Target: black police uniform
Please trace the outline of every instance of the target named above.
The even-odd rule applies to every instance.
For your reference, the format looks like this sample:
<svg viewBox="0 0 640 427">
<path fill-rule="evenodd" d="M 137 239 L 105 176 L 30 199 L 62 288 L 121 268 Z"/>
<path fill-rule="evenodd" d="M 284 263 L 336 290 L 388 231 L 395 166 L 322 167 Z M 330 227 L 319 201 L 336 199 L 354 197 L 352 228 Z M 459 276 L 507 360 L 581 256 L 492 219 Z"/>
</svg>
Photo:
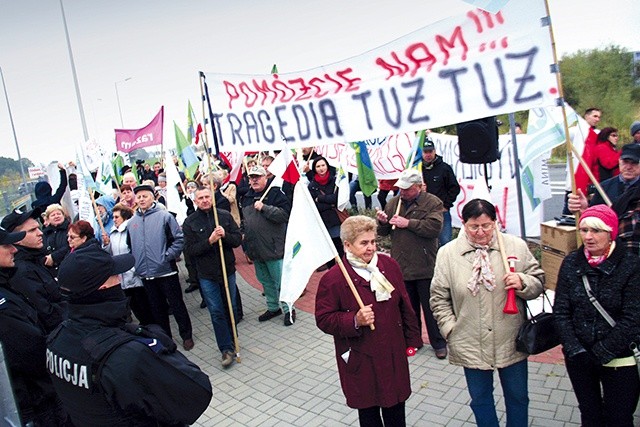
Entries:
<svg viewBox="0 0 640 427">
<path fill-rule="evenodd" d="M 0 341 L 3 347 L 13 389 L 21 419 L 23 424 L 31 423 L 36 426 L 45 425 L 62 425 L 66 417 L 56 394 L 45 366 L 46 332 L 38 320 L 38 312 L 21 295 L 9 287 L 8 280 L 15 273 L 15 269 L 3 268 L 0 272 Z"/>
<path fill-rule="evenodd" d="M 110 300 L 91 304 L 69 304 L 69 318 L 50 334 L 47 345 L 46 365 L 56 390 L 75 426 L 156 426 L 192 424 L 207 408 L 212 396 L 212 390 L 208 376 L 177 350 L 174 342 L 158 328 L 125 325 L 123 320 L 128 310 L 126 300 Z"/>
</svg>

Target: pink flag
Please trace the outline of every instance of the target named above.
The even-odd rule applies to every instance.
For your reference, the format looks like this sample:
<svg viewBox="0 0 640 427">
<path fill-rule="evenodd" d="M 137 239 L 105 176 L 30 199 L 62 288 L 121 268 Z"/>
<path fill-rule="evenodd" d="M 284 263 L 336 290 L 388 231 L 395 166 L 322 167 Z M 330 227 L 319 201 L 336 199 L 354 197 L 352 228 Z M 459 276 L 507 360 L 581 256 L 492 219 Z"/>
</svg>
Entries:
<svg viewBox="0 0 640 427">
<path fill-rule="evenodd" d="M 299 180 L 300 176 L 297 166 L 289 149 L 286 148 L 277 155 L 268 168 L 268 169 L 274 176 L 282 178 L 285 181 L 294 184 Z"/>
<path fill-rule="evenodd" d="M 116 139 L 116 151 L 121 152 L 128 153 L 136 149 L 150 146 L 161 145 L 162 143 L 163 131 L 163 117 L 164 107 L 162 106 L 159 112 L 148 125 L 140 129 L 126 130 L 128 129 L 115 129 Z"/>
</svg>

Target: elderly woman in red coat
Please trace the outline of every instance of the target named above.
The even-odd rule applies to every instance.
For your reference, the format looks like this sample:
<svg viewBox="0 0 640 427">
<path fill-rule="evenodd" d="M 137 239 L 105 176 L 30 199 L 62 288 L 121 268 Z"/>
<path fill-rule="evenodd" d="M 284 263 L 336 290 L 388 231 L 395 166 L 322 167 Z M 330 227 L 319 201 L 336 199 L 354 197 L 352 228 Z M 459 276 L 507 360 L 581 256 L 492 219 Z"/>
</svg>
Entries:
<svg viewBox="0 0 640 427">
<path fill-rule="evenodd" d="M 340 235 L 345 247 L 345 267 L 364 305 L 361 309 L 338 265 L 332 267 L 321 279 L 317 293 L 315 314 L 317 326 L 326 333 L 334 336 L 337 362 L 341 385 L 349 407 L 358 409 L 361 426 L 384 426 L 399 426 L 405 426 L 405 403 L 411 392 L 407 354 L 411 354 L 422 343 L 415 316 L 408 297 L 399 265 L 390 256 L 376 253 L 376 220 L 365 216 L 352 216 L 342 224 Z"/>
</svg>

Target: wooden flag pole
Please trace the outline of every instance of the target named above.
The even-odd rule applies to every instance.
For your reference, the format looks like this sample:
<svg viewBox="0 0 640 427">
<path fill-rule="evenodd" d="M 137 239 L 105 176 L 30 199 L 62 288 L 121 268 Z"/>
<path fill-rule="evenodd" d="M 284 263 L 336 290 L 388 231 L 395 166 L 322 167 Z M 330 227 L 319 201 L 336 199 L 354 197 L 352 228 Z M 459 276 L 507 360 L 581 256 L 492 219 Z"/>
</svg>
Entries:
<svg viewBox="0 0 640 427">
<path fill-rule="evenodd" d="M 343 263 L 341 258 L 336 255 L 334 259 L 339 266 L 344 277 L 348 284 L 350 289 L 354 296 L 360 308 L 364 310 L 365 306 L 357 290 Z M 372 331 L 375 330 L 374 324 L 370 324 L 369 326 Z"/>
<path fill-rule="evenodd" d="M 573 157 L 572 153 L 576 151 L 570 138 L 569 132 L 569 128 L 564 100 L 563 86 L 559 64 L 557 55 L 556 46 L 553 28 L 551 20 L 549 5 L 548 0 L 545 0 L 545 9 L 547 17 L 554 63 L 557 68 L 556 73 L 556 80 L 558 88 L 560 104 L 562 112 L 567 151 L 568 155 L 569 171 L 571 178 L 572 194 L 577 195 L 577 188 L 575 178 Z M 575 213 L 576 228 L 577 244 L 581 245 L 581 237 L 578 230 L 578 226 L 580 219 L 580 213 Z"/>
<path fill-rule="evenodd" d="M 230 318 L 235 350 L 236 361 L 241 364 L 240 349 L 236 326 L 235 315 L 230 293 L 226 267 L 225 258 L 223 250 L 222 237 L 218 241 L 218 245 L 225 292 Z M 211 172 L 209 172 L 209 183 L 211 191 L 212 203 L 212 208 L 214 216 L 214 222 L 215 228 L 219 226 L 219 219 L 217 213 L 215 198 L 215 192 L 213 178 Z M 209 170 L 211 167 L 211 155 L 208 151 L 208 146 L 205 139 L 203 139 L 207 153 L 207 159 L 209 163 Z"/>
</svg>

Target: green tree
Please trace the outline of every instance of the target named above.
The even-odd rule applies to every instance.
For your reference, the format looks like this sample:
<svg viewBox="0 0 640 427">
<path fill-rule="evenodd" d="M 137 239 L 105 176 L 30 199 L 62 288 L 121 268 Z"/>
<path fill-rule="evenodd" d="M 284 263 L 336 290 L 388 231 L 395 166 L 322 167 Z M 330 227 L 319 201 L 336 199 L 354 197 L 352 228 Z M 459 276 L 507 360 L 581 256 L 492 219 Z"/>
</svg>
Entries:
<svg viewBox="0 0 640 427">
<path fill-rule="evenodd" d="M 10 158 L 4 157 L 0 157 L 0 177 L 12 173 L 20 173 L 20 163 L 16 160 Z M 27 172 L 27 168 L 35 165 L 28 159 L 23 157 L 22 162 L 24 167 L 25 175 Z"/>
<path fill-rule="evenodd" d="M 640 113 L 640 103 L 634 95 L 635 84 L 634 75 L 633 55 L 625 49 L 618 46 L 611 45 L 603 49 L 580 50 L 572 54 L 563 56 L 560 62 L 565 100 L 575 109 L 578 114 L 583 114 L 587 108 L 596 107 L 602 110 L 602 120 L 599 127 L 614 127 L 619 129 L 622 142 L 626 142 L 630 139 L 629 126 Z"/>
</svg>

